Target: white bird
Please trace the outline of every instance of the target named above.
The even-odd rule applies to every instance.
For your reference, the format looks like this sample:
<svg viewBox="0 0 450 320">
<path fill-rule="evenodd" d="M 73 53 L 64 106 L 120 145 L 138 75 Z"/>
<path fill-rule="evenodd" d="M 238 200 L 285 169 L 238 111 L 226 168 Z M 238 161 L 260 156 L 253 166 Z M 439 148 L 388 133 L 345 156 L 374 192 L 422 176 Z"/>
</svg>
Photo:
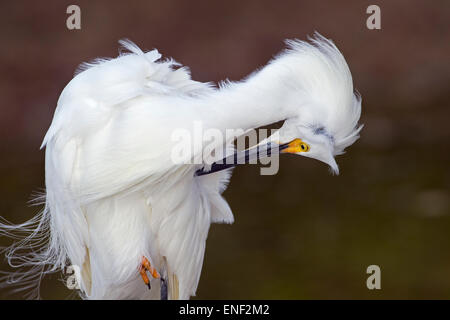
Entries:
<svg viewBox="0 0 450 320">
<path fill-rule="evenodd" d="M 229 206 L 221 195 L 228 183 L 231 170 L 206 169 L 205 164 L 173 163 L 171 156 L 175 143 L 171 137 L 180 128 L 192 132 L 194 122 L 200 121 L 205 129 L 214 129 L 224 132 L 229 129 L 248 130 L 285 120 L 279 131 L 262 143 L 280 144 L 279 150 L 324 161 L 338 174 L 338 167 L 334 158 L 357 140 L 362 126 L 358 126 L 361 110 L 361 99 L 354 90 L 351 73 L 343 56 L 332 42 L 317 34 L 308 42 L 296 40 L 287 41 L 288 48 L 260 70 L 238 83 L 225 82 L 218 87 L 191 80 L 189 71 L 172 60 L 163 60 L 156 49 L 145 53 L 130 41 L 120 41 L 127 51 L 114 59 L 103 59 L 84 65 L 61 93 L 52 123 L 44 139 L 46 192 L 44 211 L 29 221 L 17 226 L 4 222 L 0 227 L 1 234 L 14 237 L 30 231 L 29 236 L 12 246 L 7 254 L 11 266 L 32 268 L 9 277 L 7 281 L 30 287 L 46 273 L 63 270 L 70 265 L 77 266 L 81 297 L 91 299 L 149 299 L 156 298 L 187 299 L 195 295 L 201 272 L 210 223 L 231 223 L 235 220 Z M 192 158 L 203 152 L 204 141 L 193 150 Z M 214 148 L 230 147 L 233 141 L 225 140 Z M 34 248 L 34 252 L 24 254 L 21 248 Z"/>
</svg>

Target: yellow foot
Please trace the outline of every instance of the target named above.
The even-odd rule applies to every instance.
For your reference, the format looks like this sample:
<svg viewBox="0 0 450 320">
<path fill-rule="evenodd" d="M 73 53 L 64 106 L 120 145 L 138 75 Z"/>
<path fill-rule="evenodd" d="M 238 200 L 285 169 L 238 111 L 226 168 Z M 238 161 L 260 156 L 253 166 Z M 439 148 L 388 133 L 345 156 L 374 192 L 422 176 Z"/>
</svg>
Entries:
<svg viewBox="0 0 450 320">
<path fill-rule="evenodd" d="M 156 271 L 156 269 L 152 267 L 148 259 L 144 256 L 143 256 L 141 261 L 141 265 L 139 269 L 140 274 L 144 282 L 148 287 L 150 289 L 151 289 L 150 280 L 147 274 L 147 270 L 153 278 L 158 279 L 160 278 L 160 274 Z"/>
</svg>

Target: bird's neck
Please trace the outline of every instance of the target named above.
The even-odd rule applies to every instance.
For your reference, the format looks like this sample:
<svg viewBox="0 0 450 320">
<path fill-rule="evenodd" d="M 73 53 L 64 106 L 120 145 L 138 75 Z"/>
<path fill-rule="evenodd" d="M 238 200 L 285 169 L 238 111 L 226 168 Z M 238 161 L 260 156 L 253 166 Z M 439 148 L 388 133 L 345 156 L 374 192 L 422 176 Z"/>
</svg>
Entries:
<svg viewBox="0 0 450 320">
<path fill-rule="evenodd" d="M 289 85 L 289 76 L 288 72 L 282 69 L 269 65 L 243 82 L 227 85 L 204 99 L 203 100 L 200 107 L 206 115 L 203 119 L 204 125 L 208 128 L 214 128 L 223 131 L 229 129 L 241 129 L 246 130 L 256 128 L 287 119 L 295 115 L 294 104 L 291 102 L 292 98 L 291 94 L 293 90 Z"/>
</svg>

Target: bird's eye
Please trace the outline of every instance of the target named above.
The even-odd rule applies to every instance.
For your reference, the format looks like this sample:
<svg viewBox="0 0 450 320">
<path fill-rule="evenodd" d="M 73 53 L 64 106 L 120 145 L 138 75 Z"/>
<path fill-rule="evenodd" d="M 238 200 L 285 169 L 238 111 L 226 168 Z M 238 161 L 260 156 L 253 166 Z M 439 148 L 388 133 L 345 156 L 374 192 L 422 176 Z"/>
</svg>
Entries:
<svg viewBox="0 0 450 320">
<path fill-rule="evenodd" d="M 300 144 L 300 147 L 303 152 L 305 152 L 309 151 L 309 145 L 303 142 L 303 143 Z"/>
</svg>

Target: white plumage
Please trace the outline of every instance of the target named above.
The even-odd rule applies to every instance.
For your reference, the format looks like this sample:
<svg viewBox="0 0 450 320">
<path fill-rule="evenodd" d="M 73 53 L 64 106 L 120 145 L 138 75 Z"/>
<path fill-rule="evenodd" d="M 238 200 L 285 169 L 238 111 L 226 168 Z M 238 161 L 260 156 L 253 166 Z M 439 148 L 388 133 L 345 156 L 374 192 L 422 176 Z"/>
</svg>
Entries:
<svg viewBox="0 0 450 320">
<path fill-rule="evenodd" d="M 233 223 L 233 214 L 221 194 L 226 187 L 231 172 L 226 170 L 202 176 L 193 175 L 203 165 L 175 164 L 171 160 L 171 151 L 175 144 L 170 135 L 177 129 L 193 130 L 193 123 L 200 120 L 205 128 L 248 130 L 286 119 L 281 129 L 268 139 L 283 143 L 299 137 L 310 145 L 310 150 L 299 154 L 326 162 L 337 172 L 337 166 L 334 157 L 357 139 L 361 127 L 357 127 L 361 109 L 360 97 L 354 93 L 351 75 L 345 60 L 333 43 L 318 35 L 310 42 L 288 41 L 289 48 L 261 70 L 239 83 L 224 83 L 220 88 L 191 80 L 188 69 L 171 60 L 160 60 L 161 56 L 156 50 L 145 53 L 128 40 L 121 43 L 129 51 L 112 60 L 101 60 L 83 66 L 61 94 L 53 120 L 41 146 L 46 148 L 46 194 L 44 212 L 27 223 L 17 226 L 6 224 L 0 225 L 0 232 L 13 237 L 16 232 L 31 231 L 31 235 L 11 248 L 8 255 L 10 263 L 16 266 L 34 266 L 32 270 L 9 280 L 23 285 L 44 273 L 60 270 L 69 265 L 78 265 L 81 271 L 81 296 L 93 299 L 136 299 L 159 298 L 160 283 L 153 278 L 151 291 L 143 283 L 137 270 L 143 255 L 169 282 L 169 298 L 187 299 L 195 293 L 200 277 L 207 235 L 211 223 Z M 23 255 L 19 249 L 28 245 L 34 246 L 37 252 Z M 193 152 L 194 157 L 203 151 L 201 143 Z M 232 141 L 224 141 L 218 147 L 231 146 Z"/>
</svg>

